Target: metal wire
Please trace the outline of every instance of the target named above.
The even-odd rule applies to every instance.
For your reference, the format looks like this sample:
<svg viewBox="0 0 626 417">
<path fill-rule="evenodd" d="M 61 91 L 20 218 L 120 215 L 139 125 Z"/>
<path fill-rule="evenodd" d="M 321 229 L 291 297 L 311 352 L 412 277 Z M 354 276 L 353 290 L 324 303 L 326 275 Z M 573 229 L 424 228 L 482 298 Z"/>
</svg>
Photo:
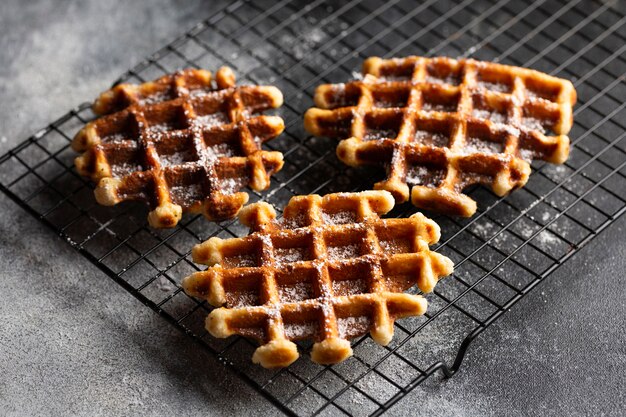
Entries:
<svg viewBox="0 0 626 417">
<path fill-rule="evenodd" d="M 353 341 L 354 358 L 337 366 L 319 366 L 302 359 L 286 369 L 271 372 L 252 365 L 249 359 L 255 344 L 241 337 L 215 341 L 202 328 L 209 306 L 185 295 L 179 286 L 181 278 L 197 269 L 188 256 L 192 245 L 211 236 L 240 236 L 247 233 L 236 220 L 212 224 L 197 217 L 185 217 L 175 230 L 155 231 L 145 225 L 146 209 L 130 203 L 104 209 L 93 202 L 92 186 L 75 172 L 69 142 L 78 129 L 94 117 L 87 103 L 77 107 L 0 158 L 0 190 L 58 234 L 122 287 L 217 357 L 222 363 L 288 415 L 315 415 L 321 412 L 380 415 L 439 369 L 448 378 L 457 371 L 472 340 L 626 210 L 626 105 L 623 101 L 626 91 L 626 18 L 623 2 L 540 0 L 524 4 L 510 0 L 478 1 L 474 0 L 414 3 L 406 0 L 380 2 L 352 0 L 336 7 L 330 0 L 257 2 L 239 1 L 216 11 L 213 15 L 124 74 L 118 81 L 145 81 L 182 67 L 204 67 L 214 70 L 221 65 L 233 66 L 242 82 L 277 84 L 284 92 L 286 102 L 280 112 L 288 126 L 284 134 L 267 145 L 285 155 L 285 167 L 275 177 L 268 193 L 250 192 L 252 201 L 266 200 L 280 209 L 292 195 L 368 189 L 383 173 L 347 168 L 336 160 L 333 141 L 310 137 L 302 129 L 301 115 L 311 104 L 312 89 L 320 83 L 347 80 L 367 56 L 441 55 L 466 56 L 534 68 L 573 80 L 579 92 L 570 158 L 562 167 L 536 162 L 527 187 L 500 198 L 480 186 L 468 191 L 479 203 L 479 212 L 469 220 L 430 215 L 442 226 L 443 238 L 437 249 L 455 261 L 455 274 L 438 284 L 425 317 L 398 321 L 394 341 L 387 347 L 376 346 L 368 335 Z M 391 212 L 396 216 L 408 216 L 416 210 L 406 203 Z"/>
</svg>

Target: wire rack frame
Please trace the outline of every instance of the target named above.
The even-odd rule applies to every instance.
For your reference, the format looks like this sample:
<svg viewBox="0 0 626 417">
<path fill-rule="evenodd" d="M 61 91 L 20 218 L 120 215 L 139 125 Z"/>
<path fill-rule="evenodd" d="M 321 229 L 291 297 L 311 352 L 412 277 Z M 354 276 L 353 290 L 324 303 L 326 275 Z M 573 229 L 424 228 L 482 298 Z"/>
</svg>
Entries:
<svg viewBox="0 0 626 417">
<path fill-rule="evenodd" d="M 182 67 L 203 67 L 214 70 L 223 63 L 234 68 L 243 82 L 276 84 L 283 91 L 286 104 L 278 111 L 286 121 L 286 133 L 266 145 L 285 154 L 285 166 L 266 193 L 250 192 L 252 201 L 265 200 L 281 208 L 292 195 L 367 189 L 382 173 L 346 168 L 336 160 L 333 141 L 310 137 L 302 130 L 301 115 L 311 104 L 312 91 L 320 83 L 347 80 L 367 56 L 437 55 L 466 56 L 535 68 L 573 80 L 579 93 L 570 159 L 560 167 L 533 162 L 533 173 L 526 187 L 500 199 L 481 186 L 467 192 L 479 202 L 479 212 L 470 220 L 431 215 L 442 227 L 442 240 L 436 249 L 455 260 L 456 274 L 440 282 L 429 300 L 429 311 L 424 317 L 398 321 L 394 340 L 387 348 L 374 345 L 368 335 L 353 341 L 354 357 L 337 366 L 318 366 L 303 359 L 280 371 L 267 371 L 249 364 L 254 344 L 243 338 L 213 340 L 202 327 L 209 306 L 183 294 L 179 279 L 198 268 L 189 259 L 190 246 L 211 236 L 232 237 L 247 233 L 236 221 L 212 223 L 186 216 L 174 230 L 154 231 L 145 225 L 145 209 L 129 203 L 106 209 L 95 204 L 90 183 L 76 174 L 69 142 L 79 128 L 94 117 L 87 103 L 77 107 L 0 158 L 0 189 L 27 211 L 49 227 L 126 290 L 216 356 L 222 363 L 288 415 L 347 414 L 381 414 L 439 369 L 448 378 L 458 370 L 471 341 L 540 282 L 626 211 L 625 77 L 626 25 L 624 5 L 616 2 L 540 0 L 523 4 L 510 0 L 488 1 L 415 2 L 398 0 L 384 2 L 350 1 L 337 6 L 327 1 L 240 1 L 217 9 L 213 15 L 124 74 L 118 81 L 145 81 Z M 397 207 L 390 215 L 407 216 L 416 210 L 408 204 Z"/>
</svg>

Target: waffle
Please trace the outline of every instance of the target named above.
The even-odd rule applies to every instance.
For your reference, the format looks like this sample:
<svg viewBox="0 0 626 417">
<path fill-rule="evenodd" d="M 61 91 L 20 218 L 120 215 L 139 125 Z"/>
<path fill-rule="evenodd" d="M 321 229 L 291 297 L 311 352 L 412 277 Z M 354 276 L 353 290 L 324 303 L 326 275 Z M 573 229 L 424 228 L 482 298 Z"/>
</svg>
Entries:
<svg viewBox="0 0 626 417">
<path fill-rule="evenodd" d="M 176 226 L 183 212 L 200 212 L 212 221 L 234 217 L 248 200 L 247 193 L 238 191 L 247 186 L 257 191 L 269 187 L 269 176 L 281 169 L 283 164 L 282 153 L 261 150 L 262 143 L 279 135 L 284 128 L 283 119 L 275 116 L 253 115 L 267 109 L 279 107 L 282 103 L 282 94 L 277 88 L 268 86 L 235 86 L 235 76 L 230 68 L 224 67 L 217 72 L 214 85 L 209 71 L 189 69 L 141 85 L 121 84 L 102 94 L 93 105 L 94 113 L 104 116 L 86 125 L 73 139 L 72 149 L 84 153 L 74 161 L 78 172 L 96 182 L 95 197 L 101 205 L 114 205 L 125 200 L 140 200 L 148 203 L 151 209 L 148 218 L 150 225 L 157 228 Z"/>
<path fill-rule="evenodd" d="M 373 165 L 386 167 L 387 179 L 375 184 L 374 188 L 390 191 L 398 202 L 408 201 L 411 186 L 411 202 L 418 207 L 453 215 L 470 216 L 476 212 L 476 202 L 461 191 L 476 183 L 490 186 L 497 195 L 501 196 L 527 183 L 532 159 L 539 159 L 554 163 L 564 163 L 570 151 L 568 133 L 573 123 L 572 108 L 576 100 L 576 92 L 571 82 L 528 69 L 466 59 L 408 57 L 388 60 L 374 57 L 364 61 L 363 76 L 346 84 L 322 85 L 317 88 L 314 99 L 317 107 L 309 109 L 305 115 L 305 127 L 311 134 L 343 139 L 337 147 L 338 158 L 349 166 Z"/>
<path fill-rule="evenodd" d="M 283 218 L 277 222 L 273 206 L 262 202 L 247 206 L 240 212 L 240 221 L 251 228 L 250 236 L 225 240 L 214 237 L 193 248 L 193 261 L 211 266 L 207 270 L 195 273 L 183 280 L 183 287 L 188 294 L 204 299 L 218 308 L 212 311 L 206 321 L 207 330 L 214 336 L 221 338 L 236 334 L 256 339 L 262 345 L 255 351 L 252 360 L 266 368 L 285 367 L 298 358 L 296 340 L 314 340 L 310 357 L 315 363 L 328 364 L 341 362 L 353 353 L 348 339 L 369 333 L 378 344 L 387 345 L 393 337 L 395 319 L 410 316 L 423 315 L 428 304 L 422 296 L 403 292 L 416 284 L 424 293 L 432 291 L 439 278 L 452 273 L 453 265 L 448 258 L 429 250 L 429 245 L 438 241 L 440 235 L 439 226 L 419 213 L 404 219 L 382 219 L 378 217 L 393 208 L 394 198 L 387 191 L 368 191 L 359 193 L 294 196 L 285 208 Z"/>
</svg>

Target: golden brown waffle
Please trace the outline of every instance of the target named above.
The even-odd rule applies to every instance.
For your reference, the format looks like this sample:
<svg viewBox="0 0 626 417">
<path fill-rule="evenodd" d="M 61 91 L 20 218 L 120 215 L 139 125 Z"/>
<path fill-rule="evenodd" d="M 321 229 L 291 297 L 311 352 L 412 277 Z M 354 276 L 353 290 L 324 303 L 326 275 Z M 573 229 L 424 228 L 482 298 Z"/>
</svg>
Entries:
<svg viewBox="0 0 626 417">
<path fill-rule="evenodd" d="M 408 200 L 411 185 L 411 201 L 418 207 L 455 215 L 470 216 L 476 211 L 476 202 L 462 193 L 465 188 L 476 183 L 489 185 L 499 197 L 527 183 L 532 159 L 540 159 L 554 163 L 564 163 L 570 151 L 568 133 L 572 125 L 572 108 L 576 99 L 576 92 L 571 82 L 529 69 L 464 59 L 410 57 L 386 60 L 374 57 L 364 61 L 362 78 L 345 84 L 322 85 L 317 88 L 314 99 L 318 108 L 309 109 L 305 115 L 305 127 L 313 135 L 343 138 L 337 149 L 338 158 L 350 166 L 372 165 L 386 167 L 387 179 L 377 183 L 374 188 L 390 191 L 399 203 Z"/>
<path fill-rule="evenodd" d="M 282 153 L 261 150 L 262 143 L 279 135 L 284 130 L 284 121 L 279 117 L 253 114 L 282 105 L 282 94 L 277 88 L 269 86 L 235 86 L 235 76 L 230 68 L 224 67 L 217 72 L 214 85 L 209 71 L 189 69 L 140 85 L 122 84 L 104 93 L 96 100 L 93 109 L 96 114 L 109 114 L 87 124 L 72 141 L 73 150 L 85 152 L 74 161 L 78 171 L 98 183 L 95 192 L 96 200 L 102 205 L 113 205 L 126 200 L 139 200 L 147 202 L 152 210 L 147 218 L 152 227 L 174 227 L 180 219 L 183 211 L 202 213 L 212 221 L 234 217 L 248 200 L 247 193 L 238 191 L 247 186 L 257 191 L 269 187 L 269 177 L 283 167 Z"/>
<path fill-rule="evenodd" d="M 453 269 L 452 262 L 446 257 L 429 250 L 429 245 L 438 241 L 440 234 L 439 226 L 419 213 L 404 219 L 380 219 L 378 215 L 386 213 L 394 207 L 394 198 L 387 191 L 368 191 L 359 193 L 344 193 L 293 197 L 285 208 L 283 218 L 277 222 L 275 210 L 268 203 L 258 203 L 247 206 L 240 213 L 240 221 L 250 227 L 252 234 L 246 237 L 224 240 L 214 237 L 193 248 L 194 262 L 210 265 L 208 269 L 185 278 L 182 286 L 188 294 L 204 299 L 216 307 L 207 318 L 206 327 L 211 334 L 221 338 L 236 334 L 256 339 L 261 345 L 253 354 L 253 361 L 269 368 L 288 366 L 299 357 L 294 340 L 314 340 L 310 358 L 317 363 L 328 364 L 340 362 L 353 354 L 348 339 L 370 332 L 374 340 L 382 345 L 388 344 L 393 336 L 394 319 L 424 314 L 427 303 L 423 296 L 402 293 L 416 284 L 421 291 L 430 293 L 440 277 L 450 274 Z"/>
</svg>

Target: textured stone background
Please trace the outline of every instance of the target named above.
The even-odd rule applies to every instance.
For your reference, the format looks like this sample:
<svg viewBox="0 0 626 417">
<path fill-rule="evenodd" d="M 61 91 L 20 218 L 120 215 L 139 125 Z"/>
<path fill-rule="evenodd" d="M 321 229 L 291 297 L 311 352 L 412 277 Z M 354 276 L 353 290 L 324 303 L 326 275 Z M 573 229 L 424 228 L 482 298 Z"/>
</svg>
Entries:
<svg viewBox="0 0 626 417">
<path fill-rule="evenodd" d="M 0 400 L 0 414 L 19 415 L 214 415 L 278 413 L 270 404 L 216 364 L 215 360 L 142 305 L 5 197 L 0 195 Z M 498 415 L 620 415 L 626 407 L 626 344 L 624 289 L 626 285 L 626 218 L 622 218 L 558 271 L 473 344 L 460 373 L 450 380 L 431 379 L 392 408 L 389 415 L 467 416 Z M 0 155 L 30 134 L 80 102 L 89 101 L 134 63 L 212 12 L 215 2 L 160 0 L 148 2 L 100 1 L 1 0 L 0 5 Z"/>
</svg>

